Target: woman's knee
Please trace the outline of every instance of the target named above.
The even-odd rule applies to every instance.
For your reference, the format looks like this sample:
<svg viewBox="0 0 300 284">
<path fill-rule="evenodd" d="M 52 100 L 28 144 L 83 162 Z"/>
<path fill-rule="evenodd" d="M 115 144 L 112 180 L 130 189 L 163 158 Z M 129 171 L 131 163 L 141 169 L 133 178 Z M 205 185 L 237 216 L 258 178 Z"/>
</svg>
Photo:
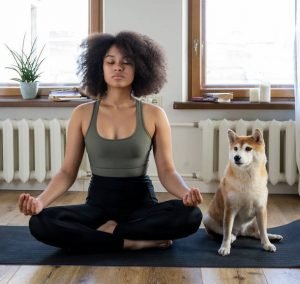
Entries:
<svg viewBox="0 0 300 284">
<path fill-rule="evenodd" d="M 55 232 L 55 228 L 51 228 L 51 223 L 49 219 L 47 222 L 47 216 L 45 216 L 44 212 L 39 213 L 41 214 L 31 216 L 30 220 L 29 221 L 29 228 L 31 233 L 37 240 L 45 242 L 53 232 Z"/>
<path fill-rule="evenodd" d="M 31 233 L 35 238 L 40 239 L 43 232 L 43 228 L 41 220 L 40 215 L 32 215 L 29 221 L 29 228 Z"/>
<path fill-rule="evenodd" d="M 192 226 L 193 224 L 196 228 L 200 228 L 199 227 L 201 223 L 202 219 L 203 216 L 201 211 L 199 207 L 191 207 L 190 220 Z"/>
<path fill-rule="evenodd" d="M 185 226 L 191 230 L 191 232 L 194 232 L 198 230 L 200 226 L 202 219 L 202 213 L 199 207 L 190 207 L 183 205 L 182 210 L 183 211 L 182 214 L 184 217 Z"/>
</svg>

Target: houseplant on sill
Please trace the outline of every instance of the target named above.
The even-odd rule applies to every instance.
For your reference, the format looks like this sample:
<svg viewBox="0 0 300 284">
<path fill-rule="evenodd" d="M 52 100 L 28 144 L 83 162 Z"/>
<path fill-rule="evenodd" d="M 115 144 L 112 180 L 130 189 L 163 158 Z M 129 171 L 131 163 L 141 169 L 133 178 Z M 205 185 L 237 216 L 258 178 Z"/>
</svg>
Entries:
<svg viewBox="0 0 300 284">
<path fill-rule="evenodd" d="M 36 46 L 37 42 L 36 38 L 31 45 L 28 54 L 25 50 L 25 35 L 24 35 L 21 52 L 18 52 L 12 49 L 7 45 L 5 45 L 14 59 L 14 64 L 6 68 L 10 69 L 14 71 L 18 74 L 18 77 L 10 79 L 20 83 L 20 88 L 21 94 L 24 99 L 34 99 L 37 95 L 39 83 L 37 79 L 41 76 L 40 67 L 45 58 L 41 58 L 42 53 L 45 47 L 45 44 L 42 48 L 38 54 Z"/>
</svg>

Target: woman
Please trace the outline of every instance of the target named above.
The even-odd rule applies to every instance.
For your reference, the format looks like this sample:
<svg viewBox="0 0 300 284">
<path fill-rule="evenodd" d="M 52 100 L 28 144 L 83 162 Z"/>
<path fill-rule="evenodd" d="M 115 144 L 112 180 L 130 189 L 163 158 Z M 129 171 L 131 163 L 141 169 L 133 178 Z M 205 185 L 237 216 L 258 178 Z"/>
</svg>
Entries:
<svg viewBox="0 0 300 284">
<path fill-rule="evenodd" d="M 36 198 L 27 194 L 21 194 L 19 200 L 20 211 L 27 215 L 32 215 L 29 224 L 32 235 L 44 243 L 67 249 L 79 249 L 96 251 L 128 249 L 138 249 L 170 246 L 173 239 L 184 237 L 197 231 L 203 215 L 197 206 L 203 201 L 198 189 L 188 187 L 176 171 L 173 163 L 170 128 L 165 112 L 159 107 L 141 102 L 138 97 L 159 92 L 166 80 L 165 59 L 159 46 L 152 40 L 146 36 L 132 32 L 121 32 L 115 36 L 108 34 L 95 34 L 86 39 L 82 44 L 83 51 L 79 58 L 79 73 L 82 77 L 82 87 L 98 100 L 77 106 L 72 113 L 68 127 L 65 159 L 60 171 L 54 176 L 45 190 Z M 86 204 L 52 207 L 47 207 L 71 187 L 75 181 L 85 147 L 88 153 L 92 174 Z M 159 203 L 156 198 L 151 180 L 146 174 L 149 156 L 152 146 L 160 181 L 169 193 L 173 194 L 177 199 Z"/>
</svg>

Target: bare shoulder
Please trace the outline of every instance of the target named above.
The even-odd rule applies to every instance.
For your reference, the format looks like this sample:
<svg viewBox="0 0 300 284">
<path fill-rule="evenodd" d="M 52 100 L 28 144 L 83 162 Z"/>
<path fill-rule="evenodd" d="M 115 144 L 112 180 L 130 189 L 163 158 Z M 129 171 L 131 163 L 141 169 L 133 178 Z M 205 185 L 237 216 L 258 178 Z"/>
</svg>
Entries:
<svg viewBox="0 0 300 284">
<path fill-rule="evenodd" d="M 75 107 L 72 112 L 71 116 L 71 120 L 81 121 L 90 120 L 90 119 L 92 115 L 93 108 L 95 101 L 91 101 L 93 102 L 89 102 L 81 104 Z"/>
<path fill-rule="evenodd" d="M 94 106 L 95 102 L 96 101 L 93 101 L 85 103 L 79 105 L 74 108 L 73 112 L 77 113 L 81 113 L 82 114 L 91 112 Z"/>
<path fill-rule="evenodd" d="M 95 102 L 96 101 L 91 101 L 93 102 L 89 102 L 82 104 L 81 104 L 73 109 L 71 116 L 70 123 L 70 127 L 73 128 L 80 128 L 84 136 L 89 126 L 91 118 L 92 118 L 93 109 Z"/>
<path fill-rule="evenodd" d="M 148 103 L 143 103 L 143 110 L 145 118 L 148 119 L 146 118 L 157 121 L 164 120 L 167 118 L 166 115 L 165 111 L 160 107 L 159 106 Z"/>
</svg>

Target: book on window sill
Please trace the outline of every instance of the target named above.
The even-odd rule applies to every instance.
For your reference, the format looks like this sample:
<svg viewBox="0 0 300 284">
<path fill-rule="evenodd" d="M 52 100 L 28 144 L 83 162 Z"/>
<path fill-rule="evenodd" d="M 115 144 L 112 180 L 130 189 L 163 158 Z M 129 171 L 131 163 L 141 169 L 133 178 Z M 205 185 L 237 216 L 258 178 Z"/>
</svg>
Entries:
<svg viewBox="0 0 300 284">
<path fill-rule="evenodd" d="M 72 88 L 74 89 L 70 89 L 54 90 L 50 91 L 49 94 L 48 98 L 49 100 L 60 101 L 73 100 L 86 99 L 86 97 L 82 96 L 76 88 Z"/>
<path fill-rule="evenodd" d="M 71 98 L 65 97 L 60 97 L 62 98 L 57 98 L 49 99 L 55 102 L 59 102 L 74 101 L 87 101 L 88 99 L 89 98 L 85 97 Z"/>
<path fill-rule="evenodd" d="M 231 93 L 206 93 L 201 97 L 195 97 L 191 100 L 197 102 L 204 102 L 221 103 L 230 103 L 233 98 L 233 94 Z"/>
</svg>

